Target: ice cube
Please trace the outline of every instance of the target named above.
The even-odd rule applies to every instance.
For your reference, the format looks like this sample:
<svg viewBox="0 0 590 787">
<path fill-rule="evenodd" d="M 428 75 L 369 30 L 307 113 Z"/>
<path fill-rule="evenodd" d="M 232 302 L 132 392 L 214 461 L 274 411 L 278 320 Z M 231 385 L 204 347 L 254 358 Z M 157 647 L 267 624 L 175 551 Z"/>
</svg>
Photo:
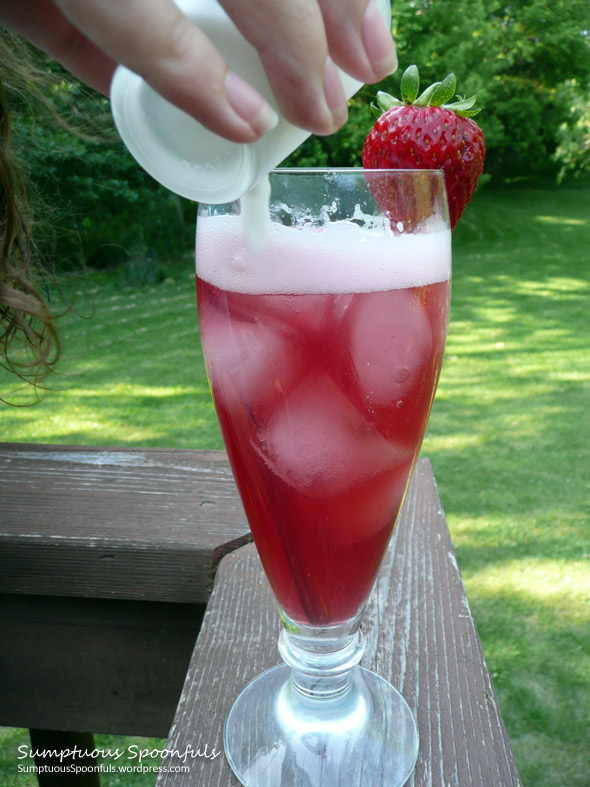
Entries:
<svg viewBox="0 0 590 787">
<path fill-rule="evenodd" d="M 361 398 L 367 406 L 384 407 L 402 407 L 405 398 L 419 382 L 425 368 L 430 362 L 432 351 L 432 332 L 429 320 L 420 302 L 410 290 L 401 289 L 357 296 L 356 302 L 348 311 L 351 359 L 359 382 Z"/>
<path fill-rule="evenodd" d="M 323 497 L 337 494 L 387 470 L 407 458 L 408 450 L 390 443 L 367 421 L 327 374 L 321 374 L 305 378 L 282 403 L 258 436 L 258 450 L 276 474 L 302 494 L 311 497 Z"/>
<path fill-rule="evenodd" d="M 203 342 L 206 352 L 208 369 L 213 389 L 225 374 L 231 382 L 241 401 L 251 408 L 266 409 L 272 397 L 282 396 L 297 384 L 305 369 L 303 350 L 298 347 L 295 335 L 282 333 L 263 323 L 232 319 L 221 311 L 212 310 L 203 326 Z"/>
<path fill-rule="evenodd" d="M 317 294 L 300 294 L 244 295 L 236 293 L 227 293 L 227 307 L 232 315 L 241 319 L 257 321 L 261 319 L 270 324 L 276 323 L 278 329 L 293 329 L 309 335 L 322 330 L 329 315 L 332 304 L 332 296 Z"/>
</svg>

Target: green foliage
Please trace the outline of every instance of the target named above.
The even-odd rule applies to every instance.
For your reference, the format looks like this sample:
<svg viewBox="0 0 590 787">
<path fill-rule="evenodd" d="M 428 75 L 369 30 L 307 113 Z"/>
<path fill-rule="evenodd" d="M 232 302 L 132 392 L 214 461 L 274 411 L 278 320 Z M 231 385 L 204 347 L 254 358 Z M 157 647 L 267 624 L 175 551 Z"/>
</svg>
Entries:
<svg viewBox="0 0 590 787">
<path fill-rule="evenodd" d="M 294 167 L 331 167 L 362 166 L 361 154 L 365 139 L 375 121 L 370 112 L 370 105 L 375 97 L 375 87 L 364 86 L 359 92 L 349 103 L 349 119 L 343 128 L 335 134 L 327 137 L 309 137 L 286 161 L 284 165 Z"/>
<path fill-rule="evenodd" d="M 564 87 L 564 92 L 570 99 L 569 104 L 570 108 L 569 116 L 558 129 L 557 136 L 558 145 L 555 154 L 555 159 L 561 166 L 558 179 L 562 180 L 569 174 L 579 178 L 590 175 L 590 80 L 585 90 L 576 80 L 568 80 Z"/>
<path fill-rule="evenodd" d="M 464 95 L 476 94 L 483 109 L 477 120 L 486 137 L 487 151 L 486 171 L 504 176 L 553 173 L 558 165 L 556 157 L 558 128 L 570 124 L 570 96 L 564 87 L 568 80 L 587 81 L 590 58 L 590 6 L 586 0 L 519 0 L 509 3 L 504 0 L 418 0 L 408 3 L 403 0 L 393 0 L 393 25 L 401 64 L 418 63 L 423 81 L 434 81 L 452 70 L 457 76 L 459 91 Z"/>
<path fill-rule="evenodd" d="M 44 252 L 62 268 L 104 267 L 127 260 L 141 248 L 145 248 L 149 256 L 162 258 L 191 246 L 194 229 L 194 207 L 160 186 L 141 169 L 126 150 L 114 130 L 107 99 L 58 73 L 43 103 L 26 102 L 17 96 L 12 107 L 13 141 L 19 151 L 37 206 L 40 219 L 35 231 L 36 239 Z M 49 68 L 55 71 L 59 68 L 53 64 Z"/>
<path fill-rule="evenodd" d="M 486 172 L 503 178 L 563 174 L 588 170 L 590 132 L 588 78 L 590 59 L 590 3 L 586 0 L 465 0 L 392 0 L 393 28 L 401 69 L 378 86 L 366 86 L 351 104 L 351 120 L 340 133 L 332 137 L 309 141 L 288 161 L 292 166 L 307 165 L 355 166 L 360 164 L 360 151 L 372 123 L 369 108 L 379 90 L 399 95 L 399 73 L 412 63 L 418 64 L 423 85 L 443 79 L 451 71 L 457 76 L 457 89 L 462 96 L 476 95 L 482 110 L 477 119 L 486 137 Z"/>
</svg>

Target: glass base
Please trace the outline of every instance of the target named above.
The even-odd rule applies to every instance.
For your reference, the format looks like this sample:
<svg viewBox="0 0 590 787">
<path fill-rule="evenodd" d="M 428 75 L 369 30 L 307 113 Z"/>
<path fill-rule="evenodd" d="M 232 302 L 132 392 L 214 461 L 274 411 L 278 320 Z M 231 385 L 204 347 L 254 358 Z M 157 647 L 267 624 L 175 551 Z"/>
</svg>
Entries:
<svg viewBox="0 0 590 787">
<path fill-rule="evenodd" d="M 381 784 L 391 787 L 402 787 L 411 775 L 418 755 L 418 731 L 413 715 L 402 696 L 386 681 L 370 671 L 356 665 L 350 672 L 351 681 L 344 691 L 327 699 L 307 695 L 296 689 L 289 666 L 281 665 L 258 676 L 239 695 L 228 715 L 224 738 L 226 756 L 236 776 L 247 787 L 364 787 Z"/>
</svg>

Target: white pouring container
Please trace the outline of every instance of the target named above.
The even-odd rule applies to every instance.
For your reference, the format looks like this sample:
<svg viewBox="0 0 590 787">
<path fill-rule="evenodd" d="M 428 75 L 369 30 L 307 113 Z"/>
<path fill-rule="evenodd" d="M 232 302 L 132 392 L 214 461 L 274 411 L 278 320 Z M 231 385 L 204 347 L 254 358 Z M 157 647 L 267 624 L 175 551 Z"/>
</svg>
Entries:
<svg viewBox="0 0 590 787">
<path fill-rule="evenodd" d="M 151 176 L 173 192 L 195 201 L 220 204 L 238 199 L 276 167 L 309 136 L 309 132 L 293 126 L 281 116 L 278 125 L 253 144 L 232 143 L 210 131 L 193 118 L 164 99 L 139 76 L 123 66 L 119 66 L 114 75 L 111 87 L 111 109 L 118 132 L 134 158 Z M 231 68 L 251 85 L 278 111 L 277 105 L 256 49 L 248 43 L 216 0 L 174 0 L 180 9 L 208 36 L 224 57 Z M 339 70 L 346 98 L 351 98 L 363 84 Z M 391 16 L 390 0 L 377 0 L 380 8 L 389 25 Z"/>
</svg>

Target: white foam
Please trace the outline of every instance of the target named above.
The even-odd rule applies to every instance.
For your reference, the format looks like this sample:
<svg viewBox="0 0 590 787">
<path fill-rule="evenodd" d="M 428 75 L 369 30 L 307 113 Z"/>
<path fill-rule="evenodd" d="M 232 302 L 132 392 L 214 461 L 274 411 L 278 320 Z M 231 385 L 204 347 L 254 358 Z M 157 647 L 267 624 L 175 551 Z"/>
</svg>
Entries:
<svg viewBox="0 0 590 787">
<path fill-rule="evenodd" d="M 257 294 L 315 294 L 369 292 L 418 286 L 449 280 L 451 265 L 451 232 L 445 229 L 419 234 L 394 234 L 388 227 L 378 233 L 361 230 L 355 223 L 335 222 L 321 229 L 310 226 L 295 228 L 274 224 L 267 226 L 262 246 L 256 249 L 249 247 L 244 231 L 242 219 L 239 215 L 217 215 L 200 220 L 197 229 L 197 273 L 201 278 L 218 287 L 235 292 Z"/>
</svg>

